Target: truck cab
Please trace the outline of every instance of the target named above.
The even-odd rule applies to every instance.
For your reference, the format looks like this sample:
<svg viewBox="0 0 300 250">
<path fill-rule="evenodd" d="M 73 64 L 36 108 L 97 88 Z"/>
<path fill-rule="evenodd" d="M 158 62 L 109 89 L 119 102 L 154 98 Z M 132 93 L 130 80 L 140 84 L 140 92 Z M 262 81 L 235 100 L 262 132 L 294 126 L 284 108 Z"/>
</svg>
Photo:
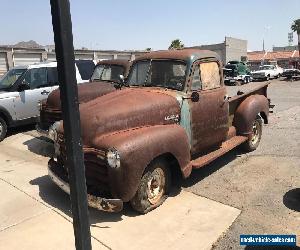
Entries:
<svg viewBox="0 0 300 250">
<path fill-rule="evenodd" d="M 255 150 L 259 144 L 262 133 L 262 123 L 268 123 L 269 103 L 267 96 L 267 83 L 251 89 L 240 90 L 236 95 L 229 95 L 223 81 L 222 66 L 218 55 L 211 51 L 192 49 L 150 52 L 137 58 L 133 63 L 126 82 L 127 87 L 80 105 L 82 141 L 83 146 L 89 205 L 98 209 L 106 211 L 121 211 L 124 202 L 130 202 L 133 208 L 139 212 L 146 213 L 162 204 L 168 194 L 172 182 L 176 173 L 180 173 L 183 178 L 188 178 L 192 170 L 206 165 L 230 150 L 240 145 L 247 151 Z M 69 193 L 68 178 L 68 161 L 65 156 L 65 149 L 63 125 L 61 121 L 56 131 L 55 146 L 58 150 L 55 159 L 50 159 L 48 167 L 49 175 L 54 182 L 65 191 Z"/>
</svg>

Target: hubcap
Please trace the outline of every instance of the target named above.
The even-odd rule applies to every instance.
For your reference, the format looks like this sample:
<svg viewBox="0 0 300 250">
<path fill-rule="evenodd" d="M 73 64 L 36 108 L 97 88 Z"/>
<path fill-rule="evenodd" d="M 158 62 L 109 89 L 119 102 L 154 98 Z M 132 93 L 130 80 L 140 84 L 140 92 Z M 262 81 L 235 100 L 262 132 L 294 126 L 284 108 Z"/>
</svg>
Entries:
<svg viewBox="0 0 300 250">
<path fill-rule="evenodd" d="M 253 134 L 251 140 L 252 144 L 256 144 L 258 142 L 259 138 L 259 126 L 257 121 L 256 120 L 253 124 L 253 129 L 252 127 L 253 131 Z"/>
<path fill-rule="evenodd" d="M 3 126 L 0 122 L 0 136 L 3 132 Z"/>
<path fill-rule="evenodd" d="M 147 189 L 148 199 L 151 204 L 155 204 L 160 200 L 163 195 L 165 186 L 165 178 L 164 171 L 160 168 L 156 168 L 152 173 L 150 178 L 147 184 L 148 188 Z"/>
</svg>

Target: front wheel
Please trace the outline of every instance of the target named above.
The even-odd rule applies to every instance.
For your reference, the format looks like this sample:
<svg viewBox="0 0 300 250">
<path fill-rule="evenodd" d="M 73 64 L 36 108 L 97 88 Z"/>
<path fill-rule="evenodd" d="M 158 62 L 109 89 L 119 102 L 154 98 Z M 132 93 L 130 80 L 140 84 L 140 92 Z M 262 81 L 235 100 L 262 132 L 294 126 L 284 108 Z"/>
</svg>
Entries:
<svg viewBox="0 0 300 250">
<path fill-rule="evenodd" d="M 5 138 L 7 131 L 7 125 L 4 119 L 0 117 L 0 141 L 1 141 Z"/>
<path fill-rule="evenodd" d="M 260 142 L 262 134 L 262 120 L 260 116 L 257 116 L 252 125 L 252 133 L 250 137 L 246 142 L 241 145 L 243 150 L 247 152 L 250 152 L 255 150 L 258 146 Z"/>
<path fill-rule="evenodd" d="M 146 169 L 141 179 L 139 187 L 135 195 L 130 202 L 132 207 L 137 211 L 144 214 L 150 211 L 159 206 L 164 202 L 168 195 L 171 184 L 171 179 L 170 170 L 166 161 L 161 159 L 157 159 L 152 162 Z"/>
</svg>

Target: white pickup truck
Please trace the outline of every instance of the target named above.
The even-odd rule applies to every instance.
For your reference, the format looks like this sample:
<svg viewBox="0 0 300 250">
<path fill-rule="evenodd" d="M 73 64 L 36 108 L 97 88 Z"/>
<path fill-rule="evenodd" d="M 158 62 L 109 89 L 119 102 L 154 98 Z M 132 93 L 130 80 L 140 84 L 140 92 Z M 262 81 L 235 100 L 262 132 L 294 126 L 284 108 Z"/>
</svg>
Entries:
<svg viewBox="0 0 300 250">
<path fill-rule="evenodd" d="M 281 76 L 283 72 L 283 69 L 277 65 L 262 65 L 264 66 L 260 66 L 259 70 L 251 72 L 254 81 L 255 80 L 267 80 L 277 78 Z"/>
</svg>

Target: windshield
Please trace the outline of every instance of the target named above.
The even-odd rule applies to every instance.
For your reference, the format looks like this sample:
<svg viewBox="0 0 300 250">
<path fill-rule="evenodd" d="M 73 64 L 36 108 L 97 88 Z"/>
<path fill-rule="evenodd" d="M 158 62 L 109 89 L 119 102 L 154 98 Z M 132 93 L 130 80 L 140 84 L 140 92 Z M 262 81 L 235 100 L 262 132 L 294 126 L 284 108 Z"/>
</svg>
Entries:
<svg viewBox="0 0 300 250">
<path fill-rule="evenodd" d="M 124 75 L 124 70 L 123 66 L 119 65 L 100 65 L 96 66 L 92 76 L 91 79 L 93 81 L 104 81 L 117 82 L 119 81 L 119 77 L 120 75 Z"/>
<path fill-rule="evenodd" d="M 5 89 L 11 87 L 17 80 L 26 70 L 27 69 L 10 69 L 0 80 L 0 89 Z"/>
<path fill-rule="evenodd" d="M 263 65 L 265 66 L 260 66 L 260 69 L 263 70 L 267 70 L 274 69 L 274 66 L 268 65 Z"/>
<path fill-rule="evenodd" d="M 170 60 L 149 60 L 145 61 L 136 62 L 133 66 L 127 83 L 132 86 L 151 86 L 168 88 L 178 90 L 182 90 L 184 87 L 186 71 L 186 64 L 180 61 Z"/>
</svg>

